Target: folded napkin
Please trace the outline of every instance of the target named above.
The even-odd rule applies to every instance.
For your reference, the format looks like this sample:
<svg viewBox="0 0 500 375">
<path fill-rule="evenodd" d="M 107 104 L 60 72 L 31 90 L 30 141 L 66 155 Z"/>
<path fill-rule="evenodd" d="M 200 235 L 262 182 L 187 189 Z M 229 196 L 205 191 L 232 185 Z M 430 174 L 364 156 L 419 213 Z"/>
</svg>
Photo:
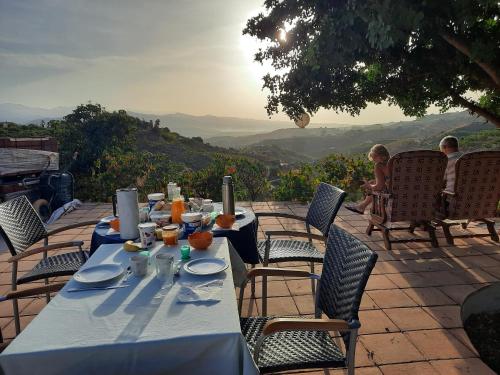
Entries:
<svg viewBox="0 0 500 375">
<path fill-rule="evenodd" d="M 217 302 L 221 300 L 222 292 L 223 280 L 216 280 L 201 284 L 187 283 L 182 286 L 177 296 L 178 301 L 182 303 L 204 302 L 211 301 Z"/>
</svg>

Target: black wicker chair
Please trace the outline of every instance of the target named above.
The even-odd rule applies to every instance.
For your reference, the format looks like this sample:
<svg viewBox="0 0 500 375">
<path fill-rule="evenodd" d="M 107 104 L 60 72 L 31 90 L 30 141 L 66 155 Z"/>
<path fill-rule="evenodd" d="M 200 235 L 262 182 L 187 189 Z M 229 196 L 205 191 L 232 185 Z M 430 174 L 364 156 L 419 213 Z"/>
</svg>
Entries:
<svg viewBox="0 0 500 375">
<path fill-rule="evenodd" d="M 321 277 L 305 271 L 274 268 L 256 268 L 248 272 L 248 279 L 258 276 L 308 277 L 319 280 L 317 291 L 315 319 L 299 318 L 249 317 L 240 319 L 242 331 L 261 373 L 284 371 L 295 369 L 336 367 L 347 367 L 349 375 L 353 375 L 355 366 L 355 352 L 357 333 L 360 326 L 358 315 L 359 305 L 368 279 L 378 256 L 359 240 L 333 224 L 329 231 L 323 269 Z M 329 331 L 339 332 L 347 350 L 345 354 L 334 337 L 330 336 Z M 240 293 L 240 301 L 244 294 L 244 288 Z M 321 318 L 323 312 L 327 318 Z"/>
<path fill-rule="evenodd" d="M 43 294 L 51 293 L 59 291 L 63 286 L 64 288 L 65 283 L 53 283 L 53 284 L 30 288 L 19 291 L 12 291 L 7 293 L 6 295 L 0 296 L 0 302 L 8 300 L 12 300 L 20 298 L 32 297 Z M 1 329 L 0 331 L 0 353 L 9 345 L 4 340 Z"/>
<path fill-rule="evenodd" d="M 345 191 L 326 183 L 320 183 L 317 188 L 308 210 L 306 217 L 302 217 L 295 215 L 276 212 L 256 212 L 257 223 L 260 217 L 277 217 L 293 219 L 305 222 L 306 228 L 306 232 L 294 231 L 265 231 L 266 240 L 257 242 L 257 248 L 260 260 L 265 268 L 270 263 L 296 261 L 301 261 L 310 262 L 311 272 L 315 273 L 314 262 L 323 263 L 323 253 L 318 250 L 313 244 L 311 234 L 311 227 L 315 228 L 321 232 L 322 236 L 315 236 L 315 239 L 326 241 L 329 229 L 335 218 L 341 206 L 346 195 Z M 265 277 L 263 279 L 263 314 L 266 314 L 267 306 L 266 299 L 267 281 Z M 291 239 L 271 239 L 272 236 L 286 236 L 307 238 L 307 241 Z M 252 282 L 252 295 L 254 295 L 255 284 Z M 315 294 L 314 285 L 312 281 L 312 293 Z"/>
<path fill-rule="evenodd" d="M 40 218 L 26 196 L 22 196 L 0 204 L 0 233 L 3 237 L 12 255 L 8 262 L 12 264 L 12 290 L 16 290 L 18 285 L 44 279 L 48 285 L 48 278 L 52 277 L 72 275 L 83 265 L 88 258 L 88 253 L 82 250 L 83 241 L 72 241 L 48 245 L 49 236 L 66 230 L 88 225 L 95 225 L 97 221 L 88 221 L 62 227 L 48 232 Z M 30 271 L 20 277 L 17 274 L 19 261 L 25 258 L 43 252 L 43 259 Z M 17 298 L 13 298 L 13 304 L 16 332 L 20 332 L 19 314 Z M 70 247 L 78 247 L 80 251 L 76 251 L 50 256 L 46 252 Z M 44 239 L 44 246 L 26 250 L 34 244 Z M 50 301 L 50 293 L 46 293 L 47 301 Z"/>
</svg>

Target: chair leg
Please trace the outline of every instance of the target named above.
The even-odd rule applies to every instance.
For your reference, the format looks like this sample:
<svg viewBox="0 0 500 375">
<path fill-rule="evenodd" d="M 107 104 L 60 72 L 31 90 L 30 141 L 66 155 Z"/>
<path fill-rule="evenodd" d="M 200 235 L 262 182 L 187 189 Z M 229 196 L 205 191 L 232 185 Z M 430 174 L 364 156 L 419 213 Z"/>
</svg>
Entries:
<svg viewBox="0 0 500 375">
<path fill-rule="evenodd" d="M 13 312 L 14 316 L 15 328 L 16 335 L 17 335 L 21 332 L 20 326 L 20 322 L 19 309 L 17 297 L 12 300 L 13 306 Z M 17 290 L 17 275 L 18 263 L 19 262 L 15 261 L 12 264 L 11 285 L 11 290 L 13 291 Z"/>
<path fill-rule="evenodd" d="M 355 329 L 350 332 L 349 347 L 347 354 L 347 375 L 354 375 L 355 371 L 355 353 L 356 349 L 357 333 L 358 329 Z"/>
<path fill-rule="evenodd" d="M 412 233 L 413 234 L 415 230 L 418 225 L 418 223 L 416 222 L 411 222 L 409 228 L 409 233 Z"/>
<path fill-rule="evenodd" d="M 429 234 L 430 239 L 432 247 L 435 248 L 439 247 L 439 244 L 436 235 L 435 231 L 435 227 L 431 224 L 430 223 L 426 223 L 425 226 Z"/>
<path fill-rule="evenodd" d="M 255 298 L 255 286 L 256 288 L 255 282 L 255 278 L 252 278 L 251 283 L 251 298 Z M 255 268 L 256 266 L 257 265 L 253 264 L 252 263 L 251 268 Z"/>
<path fill-rule="evenodd" d="M 366 229 L 366 234 L 369 236 L 371 236 L 374 226 L 371 222 L 369 222 L 368 227 Z"/>
<path fill-rule="evenodd" d="M 48 304 L 50 302 L 51 298 L 50 293 L 46 293 L 45 296 L 46 294 L 46 303 Z M 49 279 L 47 278 L 43 279 L 45 280 L 45 285 L 48 285 L 49 283 Z"/>
<path fill-rule="evenodd" d="M 392 248 L 392 245 L 390 239 L 390 231 L 387 227 L 383 227 L 382 229 L 382 233 L 386 249 L 389 250 L 393 249 Z"/>
<path fill-rule="evenodd" d="M 314 301 L 316 294 L 316 284 L 314 279 L 311 279 L 311 284 L 313 299 Z M 316 273 L 315 272 L 315 266 L 314 262 L 311 262 L 310 265 L 310 269 L 312 274 Z"/>
<path fill-rule="evenodd" d="M 267 276 L 263 276 L 262 279 L 262 316 L 267 316 Z"/>
<path fill-rule="evenodd" d="M 498 234 L 495 230 L 495 222 L 490 220 L 486 220 L 485 218 L 484 222 L 486 223 L 488 231 L 492 240 L 496 242 L 499 242 L 499 238 Z"/>
<path fill-rule="evenodd" d="M 454 245 L 454 239 L 451 233 L 450 228 L 451 226 L 448 224 L 444 222 L 439 223 L 441 224 L 446 240 L 449 245 Z"/>
</svg>

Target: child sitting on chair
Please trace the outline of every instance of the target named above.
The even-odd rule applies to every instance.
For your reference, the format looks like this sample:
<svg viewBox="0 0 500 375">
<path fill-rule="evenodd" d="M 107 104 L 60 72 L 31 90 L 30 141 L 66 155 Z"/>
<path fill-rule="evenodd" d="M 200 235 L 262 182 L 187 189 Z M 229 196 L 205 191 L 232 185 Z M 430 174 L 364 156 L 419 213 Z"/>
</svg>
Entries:
<svg viewBox="0 0 500 375">
<path fill-rule="evenodd" d="M 389 180 L 388 162 L 390 158 L 390 154 L 385 146 L 380 144 L 375 144 L 370 150 L 367 158 L 375 163 L 374 170 L 375 180 L 368 181 L 364 180 L 364 184 L 360 186 L 365 190 L 365 198 L 363 201 L 356 204 L 345 205 L 345 208 L 353 212 L 360 214 L 364 214 L 365 209 L 372 203 L 373 199 L 372 195 L 370 193 L 373 191 L 383 191 L 387 189 L 387 183 Z"/>
</svg>

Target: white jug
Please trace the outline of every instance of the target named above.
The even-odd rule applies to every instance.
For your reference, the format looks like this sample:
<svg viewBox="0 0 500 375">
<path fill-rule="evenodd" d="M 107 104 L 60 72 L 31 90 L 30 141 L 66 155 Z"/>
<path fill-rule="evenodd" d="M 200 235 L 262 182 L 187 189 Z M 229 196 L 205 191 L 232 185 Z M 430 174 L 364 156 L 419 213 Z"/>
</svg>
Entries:
<svg viewBox="0 0 500 375">
<path fill-rule="evenodd" d="M 139 221 L 138 192 L 136 188 L 116 189 L 117 202 L 117 206 L 119 214 L 120 224 L 120 238 L 126 240 L 135 239 L 139 237 L 139 232 L 138 227 Z"/>
</svg>

